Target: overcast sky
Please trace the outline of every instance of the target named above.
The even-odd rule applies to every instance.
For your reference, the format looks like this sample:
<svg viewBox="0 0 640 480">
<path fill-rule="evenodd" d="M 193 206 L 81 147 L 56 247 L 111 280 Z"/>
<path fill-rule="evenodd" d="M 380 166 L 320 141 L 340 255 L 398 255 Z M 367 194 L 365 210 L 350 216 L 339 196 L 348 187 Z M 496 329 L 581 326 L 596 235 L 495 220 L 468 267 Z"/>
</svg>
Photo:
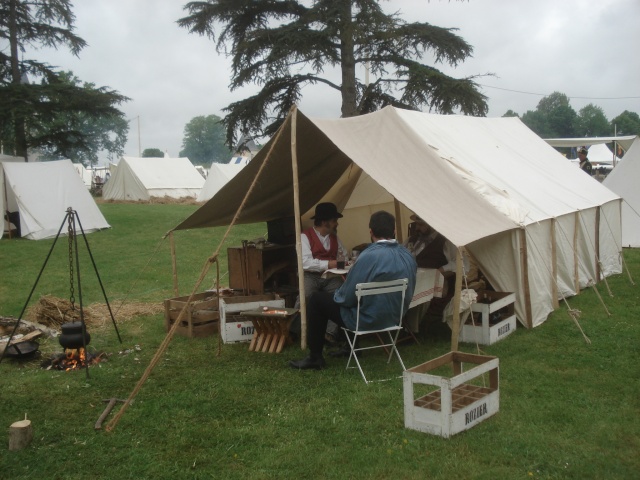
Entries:
<svg viewBox="0 0 640 480">
<path fill-rule="evenodd" d="M 576 112 L 589 103 L 600 106 L 610 120 L 625 110 L 640 113 L 640 57 L 636 54 L 640 41 L 640 0 L 471 0 L 464 2 L 441 0 L 392 0 L 381 2 L 385 10 L 400 11 L 406 21 L 428 22 L 441 27 L 459 28 L 458 34 L 474 47 L 474 56 L 455 69 L 444 66 L 438 67 L 456 77 L 490 73 L 496 75 L 478 79 L 489 102 L 489 117 L 502 116 L 509 108 L 520 114 L 534 109 L 543 96 L 558 91 L 568 95 Z M 125 155 L 136 156 L 146 148 L 158 148 L 176 157 L 182 147 L 184 127 L 195 116 L 212 114 L 223 116 L 222 109 L 231 102 L 253 94 L 255 89 L 229 92 L 230 77 L 229 60 L 216 53 L 213 42 L 178 27 L 175 21 L 186 15 L 182 0 L 75 0 L 76 33 L 89 43 L 77 59 L 65 50 L 41 50 L 28 56 L 74 72 L 81 80 L 112 88 L 132 99 L 121 107 L 131 124 Z M 300 109 L 310 117 L 340 117 L 339 95 L 326 87 L 311 87 L 304 90 Z"/>
</svg>

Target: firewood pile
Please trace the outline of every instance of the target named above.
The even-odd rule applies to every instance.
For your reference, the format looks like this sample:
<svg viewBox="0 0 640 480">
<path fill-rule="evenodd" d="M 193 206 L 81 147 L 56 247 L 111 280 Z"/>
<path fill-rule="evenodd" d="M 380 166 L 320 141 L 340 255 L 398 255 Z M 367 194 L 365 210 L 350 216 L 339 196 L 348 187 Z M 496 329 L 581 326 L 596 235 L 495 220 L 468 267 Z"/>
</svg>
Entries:
<svg viewBox="0 0 640 480">
<path fill-rule="evenodd" d="M 75 321 L 80 321 L 80 307 L 77 301 L 73 309 L 70 300 L 46 295 L 40 298 L 36 304 L 28 308 L 25 315 L 25 319 L 59 330 L 63 323 Z M 164 309 L 162 304 L 144 303 L 128 303 L 123 305 L 111 304 L 111 310 L 117 323 L 141 316 L 148 316 L 162 313 Z M 88 305 L 83 305 L 83 313 L 85 324 L 89 326 L 99 327 L 111 322 L 108 306 L 99 302 Z"/>
</svg>

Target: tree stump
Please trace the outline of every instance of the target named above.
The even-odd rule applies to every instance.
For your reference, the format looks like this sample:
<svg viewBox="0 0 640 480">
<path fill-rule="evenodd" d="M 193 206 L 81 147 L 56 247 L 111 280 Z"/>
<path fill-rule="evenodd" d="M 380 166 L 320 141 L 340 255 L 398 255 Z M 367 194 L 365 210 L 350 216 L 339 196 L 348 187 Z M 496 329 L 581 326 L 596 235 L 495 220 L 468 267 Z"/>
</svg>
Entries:
<svg viewBox="0 0 640 480">
<path fill-rule="evenodd" d="M 15 422 L 10 426 L 9 439 L 9 451 L 15 451 L 20 450 L 27 447 L 31 443 L 33 436 L 33 429 L 30 420 L 25 419 L 20 421 Z"/>
</svg>

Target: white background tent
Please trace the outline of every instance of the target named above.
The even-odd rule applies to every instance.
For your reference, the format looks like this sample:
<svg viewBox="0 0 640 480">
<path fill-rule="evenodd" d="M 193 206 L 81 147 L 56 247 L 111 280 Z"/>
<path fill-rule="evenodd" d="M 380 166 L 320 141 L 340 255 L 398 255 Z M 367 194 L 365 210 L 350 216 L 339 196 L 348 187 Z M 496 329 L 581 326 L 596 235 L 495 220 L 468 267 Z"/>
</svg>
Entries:
<svg viewBox="0 0 640 480">
<path fill-rule="evenodd" d="M 205 180 L 188 158 L 146 158 L 122 157 L 103 190 L 103 199 L 110 200 L 146 201 L 153 197 L 185 198 L 189 197 L 196 198 L 204 184 Z"/>
<path fill-rule="evenodd" d="M 197 202 L 203 202 L 213 197 L 215 193 L 219 190 L 245 166 L 244 164 L 226 164 L 212 163 L 212 164 L 208 172 L 207 178 L 197 198 Z"/>
<path fill-rule="evenodd" d="M 610 151 L 606 144 L 596 144 L 588 147 L 588 157 L 589 161 L 593 164 L 599 164 L 612 165 L 614 162 L 614 156 L 611 150 Z M 616 165 L 621 159 L 616 156 L 615 161 Z"/>
<path fill-rule="evenodd" d="M 68 207 L 72 207 L 77 213 L 85 233 L 110 227 L 107 223 L 72 164 L 69 160 L 46 162 L 0 162 L 0 206 L 3 212 L 19 212 L 21 233 L 22 237 L 36 240 L 55 236 L 60 228 Z M 62 233 L 66 233 L 64 227 Z"/>
<path fill-rule="evenodd" d="M 300 211 L 307 220 L 318 201 L 333 201 L 344 214 L 338 232 L 348 248 L 369 240 L 367 224 L 371 212 L 382 209 L 395 213 L 401 224 L 400 231 L 406 231 L 410 210 L 423 218 L 457 246 L 466 246 L 496 290 L 516 293 L 516 314 L 522 323 L 531 327 L 542 323 L 556 306 L 559 297 L 572 295 L 602 276 L 620 272 L 620 198 L 567 162 L 557 162 L 563 157 L 516 118 L 486 118 L 434 115 L 388 107 L 375 113 L 346 119 L 309 119 L 298 111 L 295 132 L 290 119 L 248 165 L 210 200 L 175 229 L 228 225 L 270 151 L 271 155 L 258 183 L 260 189 L 251 195 L 239 217 L 239 223 L 261 222 L 293 215 L 292 135 L 297 149 Z"/>
<path fill-rule="evenodd" d="M 90 189 L 92 185 L 92 170 L 85 168 L 83 164 L 79 163 L 73 163 L 73 168 L 77 171 L 83 182 L 86 187 Z"/>
<path fill-rule="evenodd" d="M 640 177 L 640 138 L 636 138 L 633 144 L 624 156 L 622 160 L 604 180 L 603 184 L 615 193 L 623 198 L 622 211 L 622 245 L 630 247 L 640 247 L 640 189 L 638 184 Z"/>
</svg>

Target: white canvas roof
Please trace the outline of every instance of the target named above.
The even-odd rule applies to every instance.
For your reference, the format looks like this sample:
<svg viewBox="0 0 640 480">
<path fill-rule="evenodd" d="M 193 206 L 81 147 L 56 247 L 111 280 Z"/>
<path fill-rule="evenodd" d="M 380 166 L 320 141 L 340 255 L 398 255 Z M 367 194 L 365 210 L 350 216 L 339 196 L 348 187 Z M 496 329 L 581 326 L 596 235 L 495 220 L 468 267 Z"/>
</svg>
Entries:
<svg viewBox="0 0 640 480">
<path fill-rule="evenodd" d="M 55 236 L 60 228 L 68 207 L 72 207 L 77 213 L 85 233 L 110 227 L 106 221 L 69 160 L 46 162 L 7 162 L 3 160 L 0 164 L 0 204 L 2 211 L 19 212 L 21 234 L 23 238 L 38 240 Z"/>
<path fill-rule="evenodd" d="M 640 247 L 640 190 L 638 187 L 638 180 L 640 177 L 640 138 L 636 138 L 633 144 L 628 150 L 621 161 L 603 181 L 604 185 L 623 198 L 622 211 L 622 245 L 626 247 Z"/>
<path fill-rule="evenodd" d="M 173 198 L 197 197 L 204 184 L 205 180 L 188 158 L 148 158 L 122 157 L 103 190 L 103 198 L 115 200 L 142 201 L 147 201 L 152 197 L 161 198 L 167 196 Z"/>
<path fill-rule="evenodd" d="M 207 178 L 197 198 L 197 202 L 203 202 L 208 200 L 213 197 L 216 192 L 221 188 L 232 178 L 244 168 L 245 164 L 226 164 L 212 163 L 212 164 L 208 172 Z"/>
<path fill-rule="evenodd" d="M 403 232 L 412 210 L 458 246 L 465 246 L 474 255 L 493 286 L 502 291 L 516 291 L 518 319 L 530 327 L 541 323 L 556 305 L 558 297 L 571 295 L 601 276 L 621 271 L 619 256 L 620 240 L 619 197 L 568 162 L 557 162 L 563 157 L 516 118 L 487 118 L 435 115 L 387 107 L 375 113 L 346 119 L 310 119 L 297 111 L 296 137 L 300 211 L 306 221 L 319 201 L 334 201 L 344 216 L 340 221 L 340 235 L 347 248 L 369 240 L 367 224 L 371 212 L 382 209 L 398 214 L 394 199 L 401 204 L 399 219 Z M 290 120 L 245 168 L 204 205 L 175 229 L 228 225 L 270 152 L 270 158 L 238 219 L 238 223 L 254 223 L 293 215 L 292 128 Z M 595 249 L 604 269 L 598 272 Z"/>
<path fill-rule="evenodd" d="M 593 145 L 616 142 L 624 149 L 628 150 L 631 146 L 636 138 L 635 134 L 630 136 L 592 137 L 560 138 L 544 139 L 548 144 L 554 147 L 576 147 Z"/>
</svg>

